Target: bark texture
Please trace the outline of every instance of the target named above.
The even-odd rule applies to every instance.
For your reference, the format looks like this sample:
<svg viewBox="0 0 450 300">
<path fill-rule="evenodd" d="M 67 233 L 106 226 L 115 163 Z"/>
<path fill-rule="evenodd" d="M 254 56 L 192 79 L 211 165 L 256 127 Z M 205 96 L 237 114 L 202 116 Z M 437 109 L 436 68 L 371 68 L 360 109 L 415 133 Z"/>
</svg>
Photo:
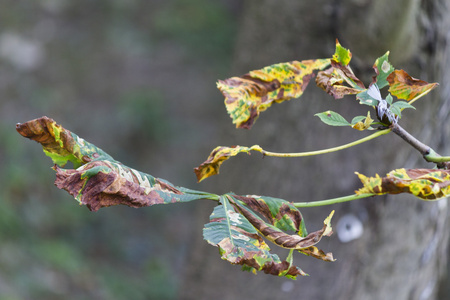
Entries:
<svg viewBox="0 0 450 300">
<path fill-rule="evenodd" d="M 359 238 L 344 244 L 335 234 L 317 245 L 325 251 L 332 251 L 337 261 L 333 263 L 327 263 L 297 254 L 294 261 L 311 276 L 294 281 L 261 274 L 253 275 L 220 260 L 218 251 L 205 243 L 199 235 L 192 248 L 191 258 L 180 295 L 181 299 L 438 299 L 439 286 L 445 279 L 449 229 L 447 199 L 436 202 L 423 202 L 408 195 L 361 200 L 331 207 L 302 209 L 309 230 L 316 230 L 332 208 L 336 210 L 333 226 L 345 215 L 353 215 L 363 224 L 364 234 Z M 448 8 L 450 0 L 411 0 L 391 1 L 349 0 L 321 1 L 255 0 L 246 2 L 236 47 L 235 64 L 230 76 L 239 74 L 271 64 L 284 61 L 328 57 L 334 50 L 335 38 L 352 51 L 353 57 L 351 64 L 358 76 L 369 83 L 373 74 L 372 65 L 376 58 L 391 50 L 390 60 L 397 69 L 403 68 L 414 77 L 440 82 L 441 86 L 416 104 L 417 111 L 406 112 L 401 124 L 409 132 L 439 152 L 448 155 L 450 148 L 449 127 L 450 102 L 449 71 L 450 61 L 447 43 L 449 28 Z M 279 197 L 291 201 L 311 201 L 350 194 L 360 185 L 354 171 L 370 175 L 377 173 L 384 175 L 387 171 L 401 167 L 433 167 L 423 161 L 417 152 L 395 135 L 391 134 L 349 150 L 312 158 L 286 159 L 261 158 L 255 155 L 235 159 L 222 168 L 220 175 L 210 181 L 208 189 L 232 191 L 238 194 L 256 194 Z M 224 133 L 217 144 L 259 145 L 270 151 L 289 152 L 321 149 L 342 144 L 362 136 L 351 129 L 333 128 L 321 124 L 313 114 L 331 109 L 349 117 L 366 112 L 351 96 L 337 101 L 311 84 L 300 99 L 277 105 L 263 113 L 250 131 L 235 130 L 230 122 L 224 126 Z M 199 228 L 207 219 L 212 207 L 200 207 L 199 212 Z"/>
</svg>

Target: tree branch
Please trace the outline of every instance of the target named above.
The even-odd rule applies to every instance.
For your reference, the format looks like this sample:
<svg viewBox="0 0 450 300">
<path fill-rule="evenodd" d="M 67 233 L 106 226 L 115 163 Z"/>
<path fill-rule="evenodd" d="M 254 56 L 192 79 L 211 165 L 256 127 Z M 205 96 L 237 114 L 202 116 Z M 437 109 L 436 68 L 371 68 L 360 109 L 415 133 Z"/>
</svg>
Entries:
<svg viewBox="0 0 450 300">
<path fill-rule="evenodd" d="M 421 153 L 424 158 L 427 162 L 431 162 L 436 164 L 438 168 L 446 169 L 450 169 L 450 157 L 444 157 L 440 155 L 430 147 L 421 142 L 409 133 L 394 121 L 390 126 L 391 131 L 396 134 L 413 147 Z"/>
</svg>

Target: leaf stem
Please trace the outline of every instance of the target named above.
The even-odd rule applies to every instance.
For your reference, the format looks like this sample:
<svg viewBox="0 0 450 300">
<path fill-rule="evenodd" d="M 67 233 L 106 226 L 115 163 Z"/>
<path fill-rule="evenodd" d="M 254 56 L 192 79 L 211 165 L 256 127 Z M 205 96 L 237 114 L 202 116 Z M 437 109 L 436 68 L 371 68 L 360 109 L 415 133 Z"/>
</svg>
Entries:
<svg viewBox="0 0 450 300">
<path fill-rule="evenodd" d="M 347 196 L 330 199 L 317 201 L 307 202 L 301 202 L 291 203 L 296 207 L 313 207 L 330 205 L 345 202 L 351 201 L 355 200 L 370 197 L 375 195 L 371 193 L 364 193 L 366 194 L 361 194 L 359 195 L 355 194 Z"/>
<path fill-rule="evenodd" d="M 334 152 L 355 146 L 357 145 L 373 139 L 382 135 L 389 133 L 392 130 L 389 128 L 374 133 L 368 136 L 350 143 L 336 147 L 320 150 L 307 152 L 293 153 L 279 153 L 262 150 L 261 153 L 266 156 L 279 157 L 301 157 L 319 155 Z"/>
</svg>

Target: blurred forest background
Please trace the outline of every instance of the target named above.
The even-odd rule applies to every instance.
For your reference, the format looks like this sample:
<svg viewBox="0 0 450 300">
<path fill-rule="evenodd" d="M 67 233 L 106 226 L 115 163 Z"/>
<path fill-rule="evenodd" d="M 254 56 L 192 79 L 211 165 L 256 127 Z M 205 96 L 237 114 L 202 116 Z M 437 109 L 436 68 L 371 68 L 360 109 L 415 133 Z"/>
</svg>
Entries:
<svg viewBox="0 0 450 300">
<path fill-rule="evenodd" d="M 240 8 L 240 1 L 179 0 L 175 1 L 120 1 L 110 0 L 88 1 L 51 0 L 33 1 L 2 1 L 0 19 L 0 207 L 0 299 L 176 299 L 190 234 L 201 235 L 202 228 L 191 228 L 195 204 L 163 206 L 137 210 L 119 206 L 93 213 L 80 206 L 65 192 L 55 188 L 51 161 L 43 153 L 39 145 L 21 138 L 15 130 L 15 124 L 46 115 L 80 136 L 100 147 L 124 164 L 180 185 L 198 189 L 193 168 L 204 160 L 212 149 L 220 120 L 228 120 L 221 95 L 215 88 L 216 79 L 225 77 L 229 68 Z"/>
<path fill-rule="evenodd" d="M 352 172 L 381 173 L 403 166 L 430 167 L 394 136 L 385 137 L 383 144 L 391 148 L 372 151 L 373 144 L 340 154 L 319 158 L 286 160 L 264 159 L 257 155 L 237 157 L 221 170 L 221 174 L 197 185 L 192 168 L 203 162 L 215 145 L 256 144 L 273 151 L 304 151 L 324 148 L 355 140 L 356 133 L 324 126 L 312 115 L 330 108 L 349 116 L 356 110 L 350 101 L 334 102 L 322 91 L 307 91 L 302 98 L 322 101 L 294 102 L 275 106 L 262 115 L 251 131 L 236 130 L 225 110 L 222 96 L 216 88 L 216 81 L 282 61 L 327 57 L 333 52 L 336 37 L 353 52 L 352 67 L 369 83 L 373 72 L 370 65 L 389 49 L 395 67 L 404 68 L 414 76 L 426 80 L 443 82 L 446 72 L 432 73 L 449 63 L 441 38 L 449 27 L 432 25 L 446 15 L 449 0 L 401 0 L 391 9 L 391 1 L 339 0 L 296 1 L 182 0 L 167 1 L 121 0 L 43 0 L 39 1 L 5 0 L 0 15 L 0 249 L 0 299 L 236 299 L 240 298 L 327 299 L 381 299 L 377 293 L 391 295 L 401 289 L 395 299 L 434 299 L 446 261 L 448 229 L 446 200 L 440 203 L 424 203 L 407 196 L 366 201 L 338 206 L 334 224 L 344 213 L 351 213 L 364 223 L 365 235 L 354 243 L 342 244 L 335 235 L 319 244 L 326 251 L 333 251 L 339 260 L 331 264 L 299 256 L 299 266 L 312 275 L 294 282 L 261 274 L 254 276 L 220 260 L 218 251 L 202 240 L 202 225 L 207 222 L 214 204 L 192 203 L 137 209 L 114 207 L 91 213 L 66 193 L 53 186 L 54 175 L 50 159 L 43 155 L 40 145 L 22 138 L 15 130 L 15 124 L 46 115 L 127 165 L 180 186 L 217 193 L 262 194 L 299 202 L 350 194 L 359 184 Z M 436 105 L 417 104 L 418 110 L 427 113 L 410 112 L 404 123 L 424 141 L 447 153 L 449 126 L 441 128 L 442 135 L 434 134 L 424 124 L 437 125 L 448 117 L 448 89 L 433 95 Z M 308 210 L 307 228 L 317 229 L 331 208 Z M 314 124 L 314 134 L 309 133 L 310 124 Z M 314 186 L 320 182 L 328 188 Z"/>
</svg>

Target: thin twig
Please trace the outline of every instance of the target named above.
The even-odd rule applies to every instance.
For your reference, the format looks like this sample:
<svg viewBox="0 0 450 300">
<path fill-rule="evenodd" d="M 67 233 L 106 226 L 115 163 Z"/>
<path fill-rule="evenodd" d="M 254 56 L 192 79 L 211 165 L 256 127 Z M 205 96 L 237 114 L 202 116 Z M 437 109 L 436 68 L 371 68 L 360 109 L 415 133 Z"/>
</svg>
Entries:
<svg viewBox="0 0 450 300">
<path fill-rule="evenodd" d="M 307 207 L 313 207 L 330 205 L 338 203 L 346 202 L 355 200 L 370 197 L 375 195 L 371 193 L 366 193 L 364 194 L 358 194 L 360 195 L 355 194 L 347 196 L 336 198 L 324 200 L 307 202 L 301 202 L 291 203 L 296 207 L 302 208 Z"/>
<path fill-rule="evenodd" d="M 293 153 L 281 153 L 273 152 L 262 150 L 261 152 L 264 156 L 281 157 L 302 157 L 318 155 L 329 153 L 345 149 L 366 142 L 375 138 L 389 133 L 392 129 L 383 129 L 385 130 L 378 131 L 368 136 L 350 143 L 343 145 L 331 148 L 320 150 L 307 152 Z"/>
</svg>

